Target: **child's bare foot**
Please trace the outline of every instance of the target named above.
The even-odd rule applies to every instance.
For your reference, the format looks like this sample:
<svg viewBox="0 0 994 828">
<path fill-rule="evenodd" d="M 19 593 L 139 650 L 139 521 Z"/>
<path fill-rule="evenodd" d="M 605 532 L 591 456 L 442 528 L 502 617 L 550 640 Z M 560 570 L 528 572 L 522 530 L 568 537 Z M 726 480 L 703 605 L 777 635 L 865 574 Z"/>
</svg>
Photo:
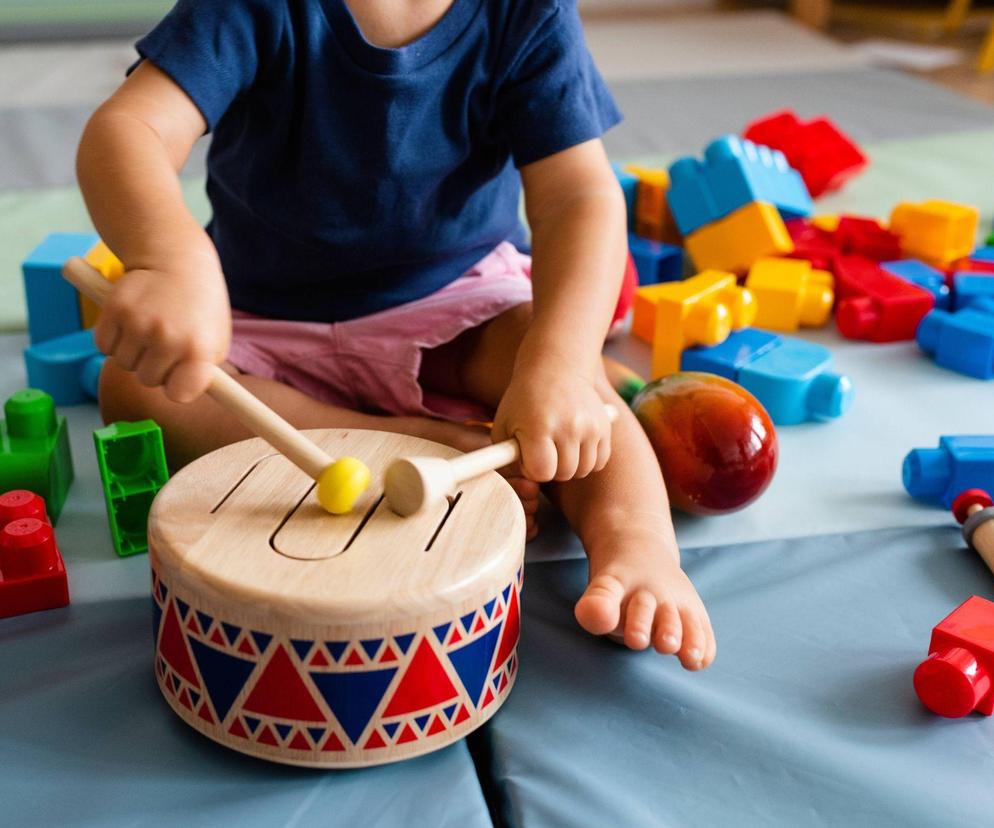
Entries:
<svg viewBox="0 0 994 828">
<path fill-rule="evenodd" d="M 575 607 L 576 618 L 584 629 L 596 635 L 613 634 L 631 649 L 642 650 L 652 645 L 660 654 L 676 654 L 686 670 L 698 670 L 709 666 L 715 657 L 716 644 L 708 615 L 694 587 L 680 567 L 676 558 L 655 533 L 618 533 L 607 553 L 589 550 L 590 576 L 587 588 Z"/>
</svg>

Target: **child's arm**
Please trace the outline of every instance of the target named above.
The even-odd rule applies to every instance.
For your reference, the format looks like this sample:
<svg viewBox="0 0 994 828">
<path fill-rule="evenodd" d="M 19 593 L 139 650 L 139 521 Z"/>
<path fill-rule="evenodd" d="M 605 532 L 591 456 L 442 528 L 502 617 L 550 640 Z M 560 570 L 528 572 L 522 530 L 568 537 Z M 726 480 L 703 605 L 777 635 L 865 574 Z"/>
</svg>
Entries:
<svg viewBox="0 0 994 828">
<path fill-rule="evenodd" d="M 147 61 L 140 64 L 114 95 L 97 110 L 85 128 L 77 156 L 77 175 L 90 215 L 103 240 L 123 261 L 126 272 L 103 309 L 95 331 L 96 345 L 127 370 L 135 370 L 145 386 L 164 385 L 167 395 L 176 402 L 190 401 L 207 388 L 209 365 L 225 359 L 230 340 L 230 311 L 220 263 L 212 242 L 184 204 L 178 174 L 197 139 L 206 131 L 206 120 L 188 96 L 169 77 Z"/>
<path fill-rule="evenodd" d="M 495 416 L 495 440 L 515 435 L 522 444 L 522 465 L 525 475 L 540 482 L 581 477 L 603 468 L 610 455 L 610 428 L 596 384 L 602 370 L 601 350 L 620 291 L 626 253 L 625 204 L 600 140 L 591 140 L 521 168 L 533 248 L 533 321 L 518 351 L 513 377 Z"/>
</svg>

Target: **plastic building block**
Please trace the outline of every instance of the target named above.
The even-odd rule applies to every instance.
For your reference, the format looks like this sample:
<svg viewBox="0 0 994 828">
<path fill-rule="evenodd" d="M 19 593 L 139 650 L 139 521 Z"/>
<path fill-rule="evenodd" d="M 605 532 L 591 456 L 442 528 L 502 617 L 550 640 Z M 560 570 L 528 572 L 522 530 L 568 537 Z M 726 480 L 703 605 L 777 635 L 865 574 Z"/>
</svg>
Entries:
<svg viewBox="0 0 994 828">
<path fill-rule="evenodd" d="M 994 274 L 980 274 L 968 272 L 958 272 L 953 275 L 953 304 L 955 310 L 959 310 L 977 305 L 981 300 L 994 297 Z"/>
<path fill-rule="evenodd" d="M 994 246 L 990 246 L 990 241 L 988 241 L 988 246 L 982 246 L 973 251 L 969 258 L 972 260 L 994 263 Z"/>
<path fill-rule="evenodd" d="M 92 330 L 83 330 L 28 347 L 24 353 L 25 362 L 29 384 L 50 394 L 57 405 L 73 405 L 96 399 L 99 374 L 105 358 L 94 345 Z"/>
<path fill-rule="evenodd" d="M 783 152 L 791 166 L 799 172 L 812 196 L 816 198 L 824 193 L 837 190 L 866 167 L 867 159 L 859 147 L 828 118 L 821 117 L 805 122 L 800 121 L 793 111 L 785 110 L 771 114 L 748 125 L 742 135 L 747 139 Z"/>
<path fill-rule="evenodd" d="M 734 275 L 717 271 L 706 271 L 685 281 L 657 286 L 661 289 L 653 295 L 656 300 L 652 354 L 651 378 L 655 379 L 679 370 L 682 350 L 693 345 L 714 345 L 724 340 L 731 330 L 749 326 L 755 318 L 755 305 L 751 292 L 738 286 Z"/>
<path fill-rule="evenodd" d="M 746 329 L 729 335 L 725 342 L 713 347 L 689 349 L 684 352 L 680 369 L 687 371 L 710 371 L 737 382 L 753 394 L 766 409 L 775 425 L 789 425 L 815 420 L 827 420 L 839 417 L 850 408 L 854 396 L 850 378 L 832 371 L 832 355 L 824 346 L 791 337 L 783 337 L 756 329 Z"/>
<path fill-rule="evenodd" d="M 954 313 L 936 310 L 926 315 L 922 320 L 917 331 L 916 338 L 921 349 L 933 358 L 938 366 L 980 379 L 994 379 L 994 303 L 989 299 L 978 301 L 974 306 Z"/>
<path fill-rule="evenodd" d="M 912 259 L 883 262 L 880 267 L 886 272 L 903 279 L 924 289 L 931 293 L 935 300 L 935 307 L 941 309 L 948 309 L 951 304 L 951 293 L 942 272 L 921 261 Z"/>
<path fill-rule="evenodd" d="M 624 329 L 626 319 L 631 311 L 638 285 L 638 278 L 633 257 L 629 254 L 626 260 L 626 265 L 618 300 L 608 333 L 608 339 L 621 333 Z"/>
<path fill-rule="evenodd" d="M 621 363 L 608 357 L 604 357 L 604 366 L 608 381 L 611 386 L 629 406 L 637 395 L 647 383 L 645 379 Z"/>
<path fill-rule="evenodd" d="M 76 290 L 62 278 L 61 269 L 65 261 L 72 256 L 85 256 L 98 240 L 95 234 L 56 233 L 48 235 L 22 263 L 23 278 L 28 315 L 29 340 L 33 345 L 82 329 L 80 307 Z"/>
<path fill-rule="evenodd" d="M 930 262 L 945 264 L 967 256 L 974 250 L 979 215 L 976 208 L 941 200 L 930 200 L 918 204 L 902 203 L 895 207 L 890 218 L 890 229 L 901 237 L 902 248 L 908 256 L 925 259 Z"/>
<path fill-rule="evenodd" d="M 147 518 L 153 499 L 168 477 L 161 430 L 152 419 L 133 423 L 119 422 L 97 430 L 93 435 L 100 474 L 103 486 L 113 544 L 118 555 L 124 557 L 147 551 Z"/>
<path fill-rule="evenodd" d="M 985 241 L 985 245 L 992 247 L 994 247 L 994 232 L 992 232 Z"/>
<path fill-rule="evenodd" d="M 43 503 L 39 515 L 38 506 L 30 492 L 15 491 L 0 495 L 0 618 L 9 617 L 64 606 L 69 603 L 68 581 L 63 560 L 57 546 L 53 528 L 44 516 Z M 7 519 L 3 515 L 12 511 L 31 513 Z"/>
<path fill-rule="evenodd" d="M 106 245 L 103 241 L 98 241 L 87 253 L 84 258 L 88 263 L 110 281 L 115 282 L 124 275 L 124 265 Z M 93 300 L 84 295 L 80 294 L 79 299 L 82 325 L 84 329 L 93 327 L 99 317 L 100 308 Z"/>
<path fill-rule="evenodd" d="M 612 163 L 612 168 L 618 180 L 624 195 L 626 204 L 627 224 L 629 230 L 634 229 L 634 223 L 638 177 L 634 174 L 624 169 L 616 163 Z"/>
<path fill-rule="evenodd" d="M 774 205 L 786 219 L 811 215 L 812 209 L 811 198 L 800 175 L 790 167 L 782 153 L 729 134 L 715 140 L 705 149 L 703 162 L 691 157 L 678 158 L 669 168 L 671 185 L 667 196 L 673 216 L 681 233 L 686 235 L 729 215 L 750 203 L 760 201 Z"/>
<path fill-rule="evenodd" d="M 833 240 L 840 253 L 863 255 L 876 261 L 893 260 L 901 258 L 901 241 L 898 235 L 883 227 L 877 219 L 848 216 L 841 216 L 833 233 Z"/>
<path fill-rule="evenodd" d="M 35 518 L 48 522 L 47 514 L 44 499 L 33 492 L 22 489 L 15 489 L 0 495 L 0 528 L 13 521 L 25 518 Z"/>
<path fill-rule="evenodd" d="M 813 327 L 824 325 L 829 319 L 834 301 L 833 278 L 830 272 L 813 269 L 809 262 L 795 259 L 761 259 L 752 266 L 745 284 L 755 297 L 757 308 L 755 325 L 777 331 L 791 332 L 797 330 L 800 326 Z"/>
<path fill-rule="evenodd" d="M 815 222 L 802 219 L 795 219 L 785 223 L 785 227 L 791 239 L 794 248 L 789 257 L 807 261 L 815 268 L 828 271 L 833 271 L 838 251 L 834 239 L 834 228 L 829 230 L 819 226 Z"/>
<path fill-rule="evenodd" d="M 0 491 L 15 489 L 27 489 L 43 497 L 53 524 L 57 521 L 73 478 L 73 468 L 65 417 L 56 415 L 52 396 L 36 389 L 26 389 L 13 394 L 4 405 L 5 420 L 0 422 Z"/>
<path fill-rule="evenodd" d="M 962 717 L 974 711 L 989 717 L 994 711 L 994 603 L 973 595 L 933 628 L 927 658 L 916 668 L 913 679 L 914 687 L 919 698 L 928 709 L 941 716 L 952 718 Z"/>
<path fill-rule="evenodd" d="M 978 488 L 994 492 L 994 435 L 975 436 L 941 436 L 938 448 L 921 448 L 910 451 L 903 460 L 902 477 L 905 489 L 914 498 L 947 508 L 951 507 L 957 495 L 968 489 Z"/>
<path fill-rule="evenodd" d="M 760 258 L 790 254 L 794 247 L 780 214 L 772 205 L 761 202 L 754 202 L 743 207 L 724 218 L 706 226 L 687 236 L 685 240 L 687 251 L 698 270 L 713 269 L 735 272 L 745 272 Z"/>
<path fill-rule="evenodd" d="M 685 258 L 684 252 L 681 247 L 642 238 L 634 234 L 629 234 L 629 250 L 634 260 L 640 286 L 679 280 L 683 278 Z"/>
<path fill-rule="evenodd" d="M 639 236 L 653 241 L 677 244 L 682 240 L 667 202 L 667 192 L 670 186 L 669 174 L 663 169 L 645 168 L 630 164 L 625 171 L 637 176 L 637 182 L 633 222 L 629 227 Z"/>
<path fill-rule="evenodd" d="M 835 283 L 837 302 L 836 319 L 839 331 L 846 337 L 877 342 L 888 342 L 914 339 L 920 321 L 934 308 L 935 298 L 931 293 L 901 278 L 886 272 L 875 262 L 865 257 L 840 255 L 836 260 Z"/>
</svg>

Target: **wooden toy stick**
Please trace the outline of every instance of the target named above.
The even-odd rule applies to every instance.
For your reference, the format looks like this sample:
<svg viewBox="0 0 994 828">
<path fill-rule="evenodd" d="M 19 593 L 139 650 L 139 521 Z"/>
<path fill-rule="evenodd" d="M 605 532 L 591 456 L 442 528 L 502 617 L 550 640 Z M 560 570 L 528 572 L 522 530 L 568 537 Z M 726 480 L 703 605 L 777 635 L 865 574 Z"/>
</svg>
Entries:
<svg viewBox="0 0 994 828">
<path fill-rule="evenodd" d="M 261 437 L 318 483 L 317 497 L 322 506 L 332 513 L 347 513 L 369 482 L 369 473 L 364 464 L 353 458 L 346 458 L 336 461 L 279 415 L 267 406 L 217 365 L 211 365 L 211 381 L 206 393 L 236 417 L 257 436 Z M 72 257 L 63 266 L 63 276 L 80 291 L 99 305 L 104 304 L 114 286 L 82 258 Z"/>
<path fill-rule="evenodd" d="M 963 492 L 953 501 L 952 510 L 959 523 L 963 525 L 963 535 L 968 545 L 978 553 L 990 570 L 994 573 L 994 507 L 994 502 L 988 493 L 979 489 L 971 489 Z"/>
<path fill-rule="evenodd" d="M 452 459 L 425 457 L 412 457 L 396 459 L 386 470 L 384 484 L 384 494 L 390 508 L 401 516 L 409 516 L 453 493 L 457 486 L 486 472 L 496 470 L 516 462 L 520 457 L 520 446 L 516 438 L 512 438 Z M 609 419 L 613 424 L 619 415 L 613 405 L 604 405 Z"/>
</svg>

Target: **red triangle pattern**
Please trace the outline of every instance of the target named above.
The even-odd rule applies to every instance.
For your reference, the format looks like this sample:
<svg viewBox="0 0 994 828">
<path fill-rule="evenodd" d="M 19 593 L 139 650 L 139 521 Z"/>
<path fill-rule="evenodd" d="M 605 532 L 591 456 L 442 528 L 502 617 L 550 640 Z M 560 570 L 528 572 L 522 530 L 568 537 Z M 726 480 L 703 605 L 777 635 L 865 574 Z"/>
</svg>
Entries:
<svg viewBox="0 0 994 828">
<path fill-rule="evenodd" d="M 276 747 L 280 745 L 279 744 L 270 726 L 267 724 L 262 727 L 258 738 L 258 742 Z"/>
<path fill-rule="evenodd" d="M 236 718 L 228 731 L 233 736 L 244 738 L 248 738 L 248 735 L 243 726 L 240 720 Z"/>
<path fill-rule="evenodd" d="M 397 740 L 397 744 L 401 744 L 413 741 L 417 739 L 417 735 L 416 734 L 409 724 L 406 724 Z"/>
<path fill-rule="evenodd" d="M 222 636 L 220 632 L 220 629 L 216 627 L 210 638 L 210 641 L 222 647 L 226 647 L 227 645 Z"/>
<path fill-rule="evenodd" d="M 201 706 L 197 716 L 210 724 L 215 724 L 215 721 L 209 709 L 207 702 L 205 701 Z"/>
<path fill-rule="evenodd" d="M 455 719 L 454 725 L 458 725 L 469 718 L 469 714 L 465 705 L 462 705 Z"/>
<path fill-rule="evenodd" d="M 427 735 L 430 736 L 446 730 L 446 727 L 442 720 L 441 716 L 436 715 L 432 723 L 427 731 Z"/>
<path fill-rule="evenodd" d="M 406 669 L 383 714 L 384 717 L 402 715 L 434 706 L 457 696 L 458 692 L 452 683 L 427 638 L 423 638 L 418 648 Z"/>
<path fill-rule="evenodd" d="M 191 701 L 186 687 L 183 687 L 181 692 L 179 698 L 180 703 L 189 710 L 193 710 Z"/>
<path fill-rule="evenodd" d="M 348 666 L 362 665 L 363 663 L 362 657 L 358 654 L 358 648 L 354 648 L 351 652 L 348 659 L 343 663 Z"/>
<path fill-rule="evenodd" d="M 379 730 L 374 730 L 370 737 L 367 740 L 363 747 L 366 749 L 382 748 L 386 746 L 386 744 L 380 735 Z"/>
<path fill-rule="evenodd" d="M 315 722 L 325 722 L 326 718 L 316 703 L 310 691 L 301 678 L 284 647 L 281 643 L 275 650 L 266 667 L 243 706 L 245 710 L 282 719 Z"/>
<path fill-rule="evenodd" d="M 197 621 L 195 613 L 191 613 L 191 614 L 186 626 L 187 629 L 195 634 L 201 635 L 202 634 Z"/>
<path fill-rule="evenodd" d="M 379 663 L 394 662 L 397 660 L 397 655 L 389 643 L 388 643 L 383 653 L 379 659 Z"/>
<path fill-rule="evenodd" d="M 494 699 L 494 695 L 490 686 L 488 686 L 487 691 L 482 704 L 481 707 L 485 707 L 492 703 Z"/>
<path fill-rule="evenodd" d="M 496 659 L 494 663 L 500 667 L 512 655 L 518 642 L 520 631 L 520 620 L 517 593 L 512 590 L 507 616 L 503 625 L 503 629 Z"/>
<path fill-rule="evenodd" d="M 321 751 L 334 752 L 344 751 L 345 747 L 336 733 L 332 732 L 327 739 Z"/>
<path fill-rule="evenodd" d="M 310 660 L 309 664 L 310 666 L 319 667 L 328 666 L 329 662 L 322 649 L 318 648 Z"/>
<path fill-rule="evenodd" d="M 508 677 L 507 673 L 502 674 L 501 682 L 499 688 L 499 692 L 503 692 L 507 686 L 508 682 Z"/>
<path fill-rule="evenodd" d="M 301 731 L 297 731 L 293 739 L 288 746 L 289 748 L 299 750 L 312 750 L 309 744 Z"/>
<path fill-rule="evenodd" d="M 462 641 L 462 636 L 454 623 L 453 626 L 451 637 L 449 638 L 448 645 L 452 645 L 458 642 Z"/>
<path fill-rule="evenodd" d="M 239 652 L 254 656 L 256 653 L 250 641 L 248 636 L 246 634 L 238 648 L 238 652 Z"/>
<path fill-rule="evenodd" d="M 499 602 L 494 613 L 493 618 L 495 620 L 500 617 L 503 613 L 503 608 Z"/>
<path fill-rule="evenodd" d="M 485 628 L 484 620 L 482 614 L 477 620 L 473 630 L 473 633 L 479 632 Z"/>
<path fill-rule="evenodd" d="M 181 629 L 174 602 L 170 602 L 163 625 L 163 631 L 160 637 L 160 654 L 175 672 L 196 688 L 200 688 L 184 636 Z"/>
</svg>

